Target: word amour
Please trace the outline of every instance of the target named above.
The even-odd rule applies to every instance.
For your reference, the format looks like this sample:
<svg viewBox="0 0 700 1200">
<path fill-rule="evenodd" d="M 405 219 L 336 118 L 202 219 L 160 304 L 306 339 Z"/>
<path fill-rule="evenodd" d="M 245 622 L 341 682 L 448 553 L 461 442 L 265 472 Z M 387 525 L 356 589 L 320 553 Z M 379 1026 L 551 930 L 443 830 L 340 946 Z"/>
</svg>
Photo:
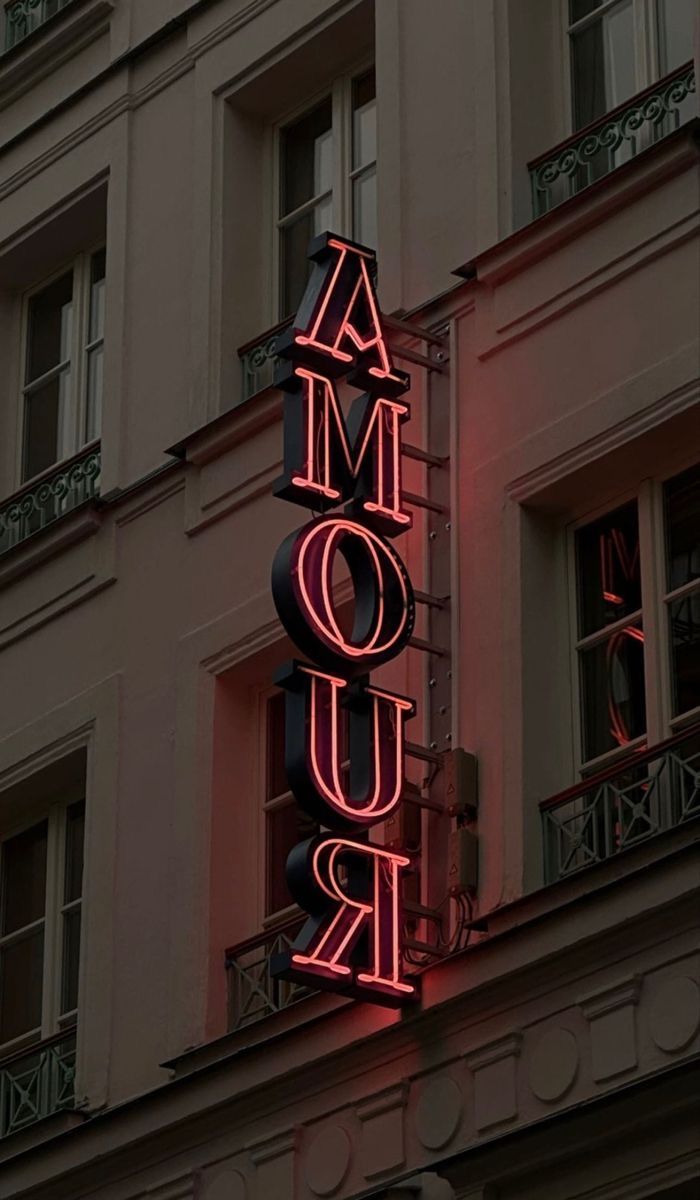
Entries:
<svg viewBox="0 0 700 1200">
<path fill-rule="evenodd" d="M 415 987 L 402 976 L 400 892 L 409 857 L 369 841 L 369 827 L 387 818 L 401 802 L 404 788 L 406 723 L 416 711 L 413 701 L 372 684 L 368 671 L 401 653 L 412 633 L 415 607 L 411 583 L 401 558 L 388 540 L 411 527 L 411 517 L 401 504 L 401 427 L 409 417 L 409 406 L 400 398 L 410 385 L 408 375 L 395 369 L 384 339 L 372 281 L 373 251 L 327 233 L 313 241 L 308 252 L 314 268 L 294 323 L 278 342 L 277 353 L 283 361 L 274 381 L 284 392 L 284 473 L 273 490 L 277 496 L 324 514 L 291 533 L 277 550 L 272 569 L 272 590 L 278 614 L 290 637 L 312 663 L 293 661 L 277 672 L 276 681 L 285 691 L 285 766 L 290 786 L 299 804 L 328 831 L 293 848 L 285 870 L 292 895 L 309 916 L 293 947 L 273 960 L 273 975 L 394 1006 L 415 996 Z M 344 630 L 333 603 L 333 571 L 338 553 L 346 562 L 354 595 L 353 631 Z M 336 384 L 343 378 L 361 392 L 345 419 Z M 349 770 L 344 770 L 344 725 L 347 721 Z"/>
</svg>

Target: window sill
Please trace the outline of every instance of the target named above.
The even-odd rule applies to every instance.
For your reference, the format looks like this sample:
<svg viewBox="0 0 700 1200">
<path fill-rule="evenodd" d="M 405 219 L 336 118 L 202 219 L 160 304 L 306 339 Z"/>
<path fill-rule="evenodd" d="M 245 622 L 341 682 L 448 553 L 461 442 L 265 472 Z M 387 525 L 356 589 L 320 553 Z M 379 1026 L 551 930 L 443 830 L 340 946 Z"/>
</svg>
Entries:
<svg viewBox="0 0 700 1200">
<path fill-rule="evenodd" d="M 33 85 L 41 75 L 51 72 L 63 59 L 71 57 L 95 36 L 97 26 L 104 27 L 113 10 L 115 0 L 74 0 L 69 6 L 55 14 L 13 46 L 0 52 L 0 108 L 12 102 L 24 91 Z"/>
</svg>

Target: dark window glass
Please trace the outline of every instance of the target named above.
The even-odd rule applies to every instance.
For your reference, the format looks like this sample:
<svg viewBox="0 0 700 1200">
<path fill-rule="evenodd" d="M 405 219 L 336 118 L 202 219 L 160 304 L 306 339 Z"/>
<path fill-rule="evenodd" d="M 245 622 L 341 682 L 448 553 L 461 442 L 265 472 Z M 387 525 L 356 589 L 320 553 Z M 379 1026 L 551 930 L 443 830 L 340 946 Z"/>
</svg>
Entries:
<svg viewBox="0 0 700 1200">
<path fill-rule="evenodd" d="M 286 882 L 285 867 L 288 855 L 297 843 L 316 834 L 319 829 L 318 823 L 306 815 L 296 801 L 292 800 L 266 814 L 267 878 L 266 910 L 269 915 L 294 903 Z M 282 795 L 289 790 L 284 764 L 284 754 L 285 694 L 281 692 L 268 700 L 267 708 L 267 799 Z"/>
<path fill-rule="evenodd" d="M 30 479 L 53 465 L 61 457 L 60 450 L 61 420 L 66 400 L 65 394 L 70 382 L 70 372 L 65 370 L 43 385 L 31 391 L 25 398 L 25 414 L 23 480 Z"/>
<path fill-rule="evenodd" d="M 377 156 L 376 135 L 376 97 L 375 74 L 372 70 L 353 80 L 352 89 L 352 106 L 353 110 L 352 125 L 352 163 L 353 169 L 361 168 L 375 161 Z"/>
<path fill-rule="evenodd" d="M 66 832 L 64 896 L 64 903 L 69 903 L 80 898 L 82 893 L 84 827 L 84 802 L 80 801 L 67 809 Z"/>
<path fill-rule="evenodd" d="M 584 637 L 641 609 L 641 587 L 638 519 L 636 502 L 632 502 L 577 531 L 576 548 L 579 624 L 579 636 Z"/>
<path fill-rule="evenodd" d="M 671 638 L 671 658 L 673 693 L 673 710 L 675 715 L 685 712 L 700 706 L 700 587 L 691 593 L 670 604 L 669 611 Z"/>
<path fill-rule="evenodd" d="M 308 261 L 307 253 L 310 241 L 317 234 L 328 230 L 332 222 L 332 202 L 329 198 L 320 202 L 309 211 L 284 227 L 280 234 L 280 310 L 281 318 L 292 315 L 299 307 L 311 270 L 312 264 Z"/>
<path fill-rule="evenodd" d="M 672 591 L 700 577 L 700 464 L 684 472 L 667 483 L 665 487 L 665 496 L 668 590 Z"/>
<path fill-rule="evenodd" d="M 607 10 L 602 16 L 571 36 L 571 45 L 575 127 L 579 129 L 596 120 L 631 97 L 637 89 L 635 59 L 634 16 L 632 3 L 629 1 Z"/>
<path fill-rule="evenodd" d="M 45 911 L 47 841 L 47 823 L 43 822 L 7 840 L 3 843 L 1 864 L 2 876 L 2 935 L 8 934 L 44 917 Z"/>
<path fill-rule="evenodd" d="M 606 640 L 592 648 L 580 652 L 581 697 L 583 720 L 584 759 L 588 761 L 616 748 L 624 746 L 644 734 L 646 727 L 644 678 L 644 649 L 642 629 L 638 625 L 632 624 L 608 636 Z"/>
<path fill-rule="evenodd" d="M 81 913 L 79 907 L 64 914 L 63 923 L 63 964 L 61 994 L 61 1014 L 77 1009 L 80 948 Z"/>
<path fill-rule="evenodd" d="M 312 111 L 281 132 L 281 216 L 291 213 L 306 202 L 331 190 L 333 183 L 333 159 L 332 106 L 330 96 Z"/>
<path fill-rule="evenodd" d="M 570 18 L 571 24 L 590 14 L 602 4 L 604 0 L 570 0 Z"/>
<path fill-rule="evenodd" d="M 26 382 L 30 382 L 40 377 L 49 370 L 70 359 L 73 311 L 73 275 L 69 272 L 39 293 L 32 297 L 29 304 L 29 334 Z"/>
<path fill-rule="evenodd" d="M 294 902 L 287 886 L 285 868 L 289 853 L 298 843 L 316 834 L 319 828 L 318 823 L 304 813 L 294 800 L 267 814 L 267 854 L 268 860 L 267 883 L 267 913 L 271 914 L 285 908 Z"/>
<path fill-rule="evenodd" d="M 0 949 L 0 1043 L 3 1043 L 39 1027 L 41 1023 L 43 955 L 44 932 L 42 928 Z"/>
</svg>

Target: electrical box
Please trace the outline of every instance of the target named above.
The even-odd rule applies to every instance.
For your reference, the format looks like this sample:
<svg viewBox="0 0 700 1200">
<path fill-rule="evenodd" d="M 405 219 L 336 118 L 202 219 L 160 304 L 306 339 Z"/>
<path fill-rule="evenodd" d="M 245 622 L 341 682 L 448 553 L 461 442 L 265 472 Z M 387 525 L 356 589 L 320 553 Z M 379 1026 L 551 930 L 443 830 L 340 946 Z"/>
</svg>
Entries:
<svg viewBox="0 0 700 1200">
<path fill-rule="evenodd" d="M 448 890 L 450 895 L 476 891 L 478 883 L 478 836 L 470 830 L 463 827 L 458 827 L 450 832 L 448 846 Z"/>
<path fill-rule="evenodd" d="M 444 800 L 446 809 L 450 815 L 460 817 L 469 822 L 476 821 L 478 802 L 477 757 L 461 748 L 456 748 L 444 754 Z"/>
</svg>

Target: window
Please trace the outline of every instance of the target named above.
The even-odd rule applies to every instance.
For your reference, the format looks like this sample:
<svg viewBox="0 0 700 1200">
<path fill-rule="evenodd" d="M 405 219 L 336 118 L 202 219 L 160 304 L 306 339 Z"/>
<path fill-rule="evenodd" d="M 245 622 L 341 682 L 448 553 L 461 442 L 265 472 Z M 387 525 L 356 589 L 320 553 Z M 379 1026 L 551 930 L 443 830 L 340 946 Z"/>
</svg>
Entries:
<svg viewBox="0 0 700 1200">
<path fill-rule="evenodd" d="M 376 99 L 374 70 L 369 70 L 361 74 L 338 80 L 329 94 L 297 118 L 281 127 L 278 134 L 278 189 L 276 223 L 276 252 L 279 320 L 290 316 L 298 307 L 308 278 L 309 264 L 306 255 L 309 242 L 316 234 L 332 229 L 371 246 L 376 245 Z"/>
<path fill-rule="evenodd" d="M 568 34 L 572 84 L 572 126 L 579 129 L 597 120 L 647 86 L 692 59 L 694 27 L 697 10 L 696 0 L 568 0 Z M 687 110 L 680 113 L 681 120 L 692 115 L 692 96 Z"/>
<path fill-rule="evenodd" d="M 622 753 L 655 741 L 700 717 L 700 464 L 662 483 L 647 482 L 635 498 L 574 532 L 577 637 L 575 648 L 580 710 L 579 765 L 583 773 L 600 769 Z M 662 544 L 655 544 L 654 529 L 663 529 Z"/>
<path fill-rule="evenodd" d="M 67 7 L 71 0 L 13 0 L 5 6 L 5 49 L 11 48 L 39 27 L 63 8 Z"/>
<path fill-rule="evenodd" d="M 6 836 L 0 845 L 0 1047 L 7 1052 L 42 1039 L 74 1025 L 77 1017 L 83 870 L 84 802 L 54 803 L 44 819 Z"/>
<path fill-rule="evenodd" d="M 83 445 L 99 437 L 101 423 L 105 280 L 105 250 L 101 249 L 93 253 L 80 256 L 70 269 L 27 297 L 25 320 L 25 364 L 22 394 L 23 424 L 21 470 L 22 482 L 32 478 L 74 453 Z"/>
<path fill-rule="evenodd" d="M 285 866 L 289 852 L 300 842 L 319 832 L 319 824 L 301 810 L 288 787 L 284 763 L 285 713 L 285 694 L 280 692 L 266 700 L 266 785 L 265 798 L 266 888 L 265 913 L 268 918 L 289 908 L 294 902 L 286 883 Z"/>
</svg>

